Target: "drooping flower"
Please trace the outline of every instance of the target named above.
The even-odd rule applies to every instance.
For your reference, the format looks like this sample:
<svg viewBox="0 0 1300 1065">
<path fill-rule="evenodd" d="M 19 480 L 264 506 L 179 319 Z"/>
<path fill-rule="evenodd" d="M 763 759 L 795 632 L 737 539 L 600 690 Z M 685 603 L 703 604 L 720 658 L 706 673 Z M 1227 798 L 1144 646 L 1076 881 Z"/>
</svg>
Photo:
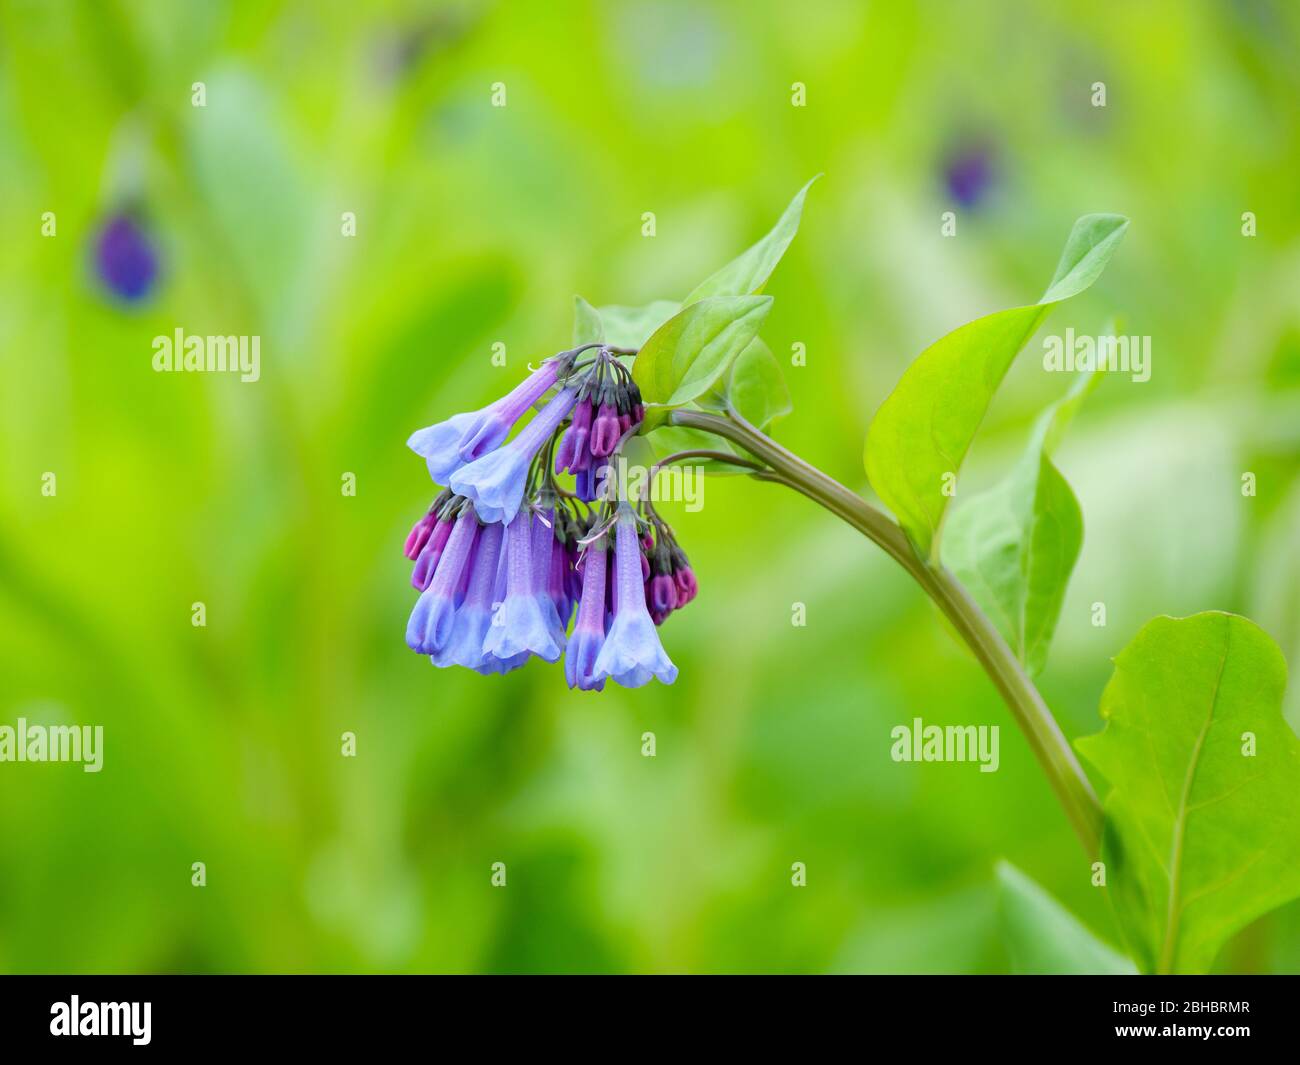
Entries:
<svg viewBox="0 0 1300 1065">
<path fill-rule="evenodd" d="M 599 677 L 610 677 L 624 687 L 639 687 L 656 678 L 669 685 L 676 680 L 677 670 L 664 651 L 655 625 L 646 607 L 641 552 L 635 527 L 636 519 L 630 507 L 623 503 L 620 507 L 616 525 L 614 618 L 595 664 L 595 674 Z"/>
<path fill-rule="evenodd" d="M 505 439 L 517 421 L 555 382 L 561 366 L 561 359 L 549 359 L 508 394 L 480 410 L 458 414 L 442 422 L 416 431 L 408 440 L 408 447 L 425 458 L 432 478 L 437 484 L 447 484 L 452 474 L 465 465 L 496 449 Z"/>
<path fill-rule="evenodd" d="M 479 525 L 471 508 L 465 508 L 456 520 L 431 581 L 418 599 L 409 619 L 407 629 L 407 644 L 418 653 L 434 656 L 445 647 L 451 633 L 456 594 L 479 532 Z"/>
<path fill-rule="evenodd" d="M 596 673 L 596 662 L 606 638 L 606 596 L 607 536 L 603 535 L 588 546 L 584 555 L 582 592 L 576 621 L 568 645 L 565 661 L 565 675 L 569 687 L 584 690 L 603 690 L 605 677 Z"/>
<path fill-rule="evenodd" d="M 647 501 L 617 505 L 607 490 L 621 478 L 620 449 L 645 415 L 640 395 L 618 351 L 597 344 L 560 353 L 503 399 L 482 410 L 459 415 L 413 434 L 409 445 L 424 457 L 432 475 L 448 484 L 407 536 L 404 551 L 415 562 L 412 583 L 422 592 L 408 623 L 407 644 L 440 666 L 462 665 L 482 674 L 510 672 L 534 656 L 554 662 L 568 651 L 565 676 L 571 687 L 598 691 L 609 676 L 625 686 L 641 686 L 654 677 L 671 684 L 678 673 L 659 642 L 655 626 L 686 600 L 678 590 L 677 549 L 671 533 Z M 512 440 L 504 443 L 512 425 L 555 385 L 558 390 Z M 565 491 L 554 476 L 566 470 L 575 476 L 576 492 Z M 642 519 L 659 534 L 636 535 Z M 592 347 L 600 348 L 593 356 L 578 358 Z M 594 528 L 597 539 L 584 550 Z"/>
<path fill-rule="evenodd" d="M 612 402 L 604 401 L 600 407 L 591 430 L 591 454 L 597 458 L 606 458 L 615 452 L 621 435 L 619 417 Z"/>
<path fill-rule="evenodd" d="M 436 570 L 440 558 L 452 533 L 454 522 L 446 517 L 438 520 L 416 558 L 412 576 L 412 586 L 422 592 L 428 588 Z"/>
<path fill-rule="evenodd" d="M 551 508 L 533 513 L 531 517 L 532 536 L 530 545 L 533 592 L 537 599 L 544 618 L 557 644 L 563 649 L 568 620 L 562 620 L 559 608 L 551 596 L 549 590 L 553 556 L 558 546 L 553 527 L 556 512 Z"/>
<path fill-rule="evenodd" d="M 450 476 L 450 485 L 454 492 L 470 498 L 483 522 L 512 523 L 520 508 L 530 465 L 535 454 L 549 438 L 574 404 L 577 390 L 566 388 L 553 397 L 546 405 L 510 443 L 460 468 Z"/>
<path fill-rule="evenodd" d="M 589 444 L 589 436 L 593 415 L 593 406 L 587 399 L 579 399 L 576 403 L 571 424 L 562 436 L 555 460 L 555 473 L 561 473 L 567 470 L 575 474 L 590 467 L 591 455 Z"/>
<path fill-rule="evenodd" d="M 433 663 L 440 667 L 455 665 L 477 670 L 485 664 L 484 642 L 492 620 L 493 600 L 500 551 L 504 529 L 499 523 L 484 526 L 478 537 L 473 559 L 467 570 L 469 576 L 464 600 L 455 610 L 449 636 L 442 648 L 431 656 Z"/>
<path fill-rule="evenodd" d="M 147 296 L 152 288 L 158 273 L 158 256 L 153 244 L 142 225 L 132 213 L 121 213 L 110 218 L 101 230 L 95 243 L 94 256 L 95 269 L 101 281 L 110 292 L 124 301 L 135 302 Z"/>
<path fill-rule="evenodd" d="M 418 558 L 420 553 L 430 538 L 438 519 L 435 509 L 431 509 L 414 525 L 404 545 L 404 554 L 408 559 L 413 561 Z"/>
<path fill-rule="evenodd" d="M 985 198 L 994 183 L 995 171 L 992 147 L 986 142 L 969 140 L 956 144 L 949 154 L 943 166 L 943 178 L 948 195 L 962 208 L 974 208 Z"/>
<path fill-rule="evenodd" d="M 505 549 L 507 553 L 507 586 L 505 598 L 495 612 L 484 645 L 485 652 L 501 660 L 508 660 L 517 655 L 531 653 L 547 661 L 556 661 L 562 653 L 562 646 L 557 643 L 542 611 L 540 602 L 534 591 L 531 555 L 532 532 L 528 513 L 520 510 L 507 525 L 505 537 Z"/>
</svg>

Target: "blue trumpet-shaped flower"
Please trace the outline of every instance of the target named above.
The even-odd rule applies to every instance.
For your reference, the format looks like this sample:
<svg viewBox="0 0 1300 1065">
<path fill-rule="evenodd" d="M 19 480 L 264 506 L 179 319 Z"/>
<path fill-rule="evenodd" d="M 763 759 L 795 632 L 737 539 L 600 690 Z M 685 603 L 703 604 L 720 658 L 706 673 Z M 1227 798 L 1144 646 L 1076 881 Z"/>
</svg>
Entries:
<svg viewBox="0 0 1300 1065">
<path fill-rule="evenodd" d="M 440 667 L 456 665 L 477 669 L 485 665 L 484 641 L 492 620 L 493 596 L 504 529 L 500 524 L 484 526 L 479 535 L 472 562 L 464 601 L 455 611 L 449 637 L 441 650 L 431 656 L 433 663 Z"/>
<path fill-rule="evenodd" d="M 635 527 L 635 515 L 625 503 L 620 509 L 617 520 L 614 586 L 614 617 L 607 636 L 595 663 L 594 672 L 598 678 L 610 677 L 623 687 L 640 687 L 656 677 L 666 685 L 674 682 L 678 672 L 664 650 L 656 627 L 646 607 L 641 549 Z"/>
<path fill-rule="evenodd" d="M 557 643 L 563 646 L 568 622 L 561 619 L 558 607 L 550 594 L 550 578 L 555 552 L 562 549 L 556 540 L 554 531 L 555 513 L 552 508 L 532 515 L 531 557 L 533 590 L 548 626 Z"/>
<path fill-rule="evenodd" d="M 456 596 L 478 534 L 479 526 L 472 510 L 466 509 L 457 520 L 438 562 L 432 581 L 419 597 L 408 621 L 406 640 L 412 650 L 422 654 L 435 655 L 445 647 L 452 631 Z"/>
<path fill-rule="evenodd" d="M 583 578 L 581 599 L 573 632 L 568 642 L 565 661 L 565 677 L 570 688 L 601 691 L 604 686 L 604 676 L 596 673 L 596 662 L 606 638 L 606 597 L 607 537 L 603 535 L 587 547 L 583 565 Z"/>
<path fill-rule="evenodd" d="M 530 465 L 535 454 L 549 438 L 573 406 L 576 396 L 576 389 L 564 389 L 557 394 L 510 443 L 460 468 L 450 476 L 450 486 L 455 492 L 472 500 L 481 520 L 486 523 L 501 522 L 510 525 L 519 511 Z"/>
<path fill-rule="evenodd" d="M 563 653 L 563 642 L 558 642 L 542 611 L 541 604 L 534 590 L 531 554 L 532 531 L 528 513 L 518 512 L 507 527 L 505 536 L 507 559 L 507 587 L 505 599 L 496 610 L 483 646 L 485 653 L 504 662 L 522 654 L 534 654 L 547 661 L 556 661 Z"/>
<path fill-rule="evenodd" d="M 505 439 L 516 422 L 555 382 L 559 368 L 558 360 L 552 359 L 547 361 L 507 395 L 480 410 L 456 415 L 442 422 L 417 431 L 408 439 L 408 447 L 425 458 L 432 479 L 439 484 L 447 484 L 451 476 L 460 468 L 495 450 Z"/>
</svg>

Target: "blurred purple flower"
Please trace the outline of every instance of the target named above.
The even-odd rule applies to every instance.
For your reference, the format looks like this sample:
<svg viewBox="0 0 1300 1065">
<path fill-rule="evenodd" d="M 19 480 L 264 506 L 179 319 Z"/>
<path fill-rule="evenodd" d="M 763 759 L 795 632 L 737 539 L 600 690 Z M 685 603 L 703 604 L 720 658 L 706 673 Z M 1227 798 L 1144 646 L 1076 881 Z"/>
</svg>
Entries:
<svg viewBox="0 0 1300 1065">
<path fill-rule="evenodd" d="M 115 296 L 128 302 L 135 302 L 148 296 L 158 275 L 158 255 L 148 235 L 133 215 L 123 213 L 111 217 L 100 231 L 95 243 L 94 254 L 95 269 L 102 283 Z"/>
<path fill-rule="evenodd" d="M 959 207 L 974 208 L 984 199 L 994 183 L 995 175 L 993 152 L 990 146 L 983 142 L 965 142 L 958 145 L 947 157 L 943 170 L 943 177 L 947 193 Z"/>
</svg>

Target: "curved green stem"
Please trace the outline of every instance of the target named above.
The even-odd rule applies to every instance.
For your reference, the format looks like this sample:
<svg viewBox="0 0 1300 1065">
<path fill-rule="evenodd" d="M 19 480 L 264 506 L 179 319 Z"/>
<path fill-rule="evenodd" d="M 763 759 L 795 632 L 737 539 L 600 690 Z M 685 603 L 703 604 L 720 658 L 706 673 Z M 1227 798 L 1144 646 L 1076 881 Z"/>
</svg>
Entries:
<svg viewBox="0 0 1300 1065">
<path fill-rule="evenodd" d="M 672 412 L 670 423 L 709 431 L 740 446 L 771 469 L 754 476 L 788 485 L 818 503 L 874 541 L 916 580 L 958 631 L 994 683 L 1021 728 L 1089 856 L 1099 854 L 1103 814 L 1098 798 L 1054 717 L 1004 639 L 959 581 L 946 569 L 922 559 L 898 524 L 855 493 L 770 439 L 734 413 L 727 416 L 683 409 Z"/>
</svg>

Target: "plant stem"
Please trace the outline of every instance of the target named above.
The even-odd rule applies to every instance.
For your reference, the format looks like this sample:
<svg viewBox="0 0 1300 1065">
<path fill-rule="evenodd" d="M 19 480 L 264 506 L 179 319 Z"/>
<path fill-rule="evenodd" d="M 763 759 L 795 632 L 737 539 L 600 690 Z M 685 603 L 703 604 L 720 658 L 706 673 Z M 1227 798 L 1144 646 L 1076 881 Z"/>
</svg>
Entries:
<svg viewBox="0 0 1300 1065">
<path fill-rule="evenodd" d="M 950 571 L 921 557 L 898 524 L 855 493 L 785 449 L 735 414 L 725 416 L 683 409 L 672 412 L 670 423 L 709 431 L 739 445 L 770 468 L 771 473 L 756 473 L 758 478 L 786 484 L 823 506 L 874 541 L 916 580 L 954 626 L 996 686 L 1022 730 L 1090 858 L 1099 854 L 1103 815 L 1099 801 L 1068 742 L 1043 699 L 1002 636 Z"/>
</svg>

